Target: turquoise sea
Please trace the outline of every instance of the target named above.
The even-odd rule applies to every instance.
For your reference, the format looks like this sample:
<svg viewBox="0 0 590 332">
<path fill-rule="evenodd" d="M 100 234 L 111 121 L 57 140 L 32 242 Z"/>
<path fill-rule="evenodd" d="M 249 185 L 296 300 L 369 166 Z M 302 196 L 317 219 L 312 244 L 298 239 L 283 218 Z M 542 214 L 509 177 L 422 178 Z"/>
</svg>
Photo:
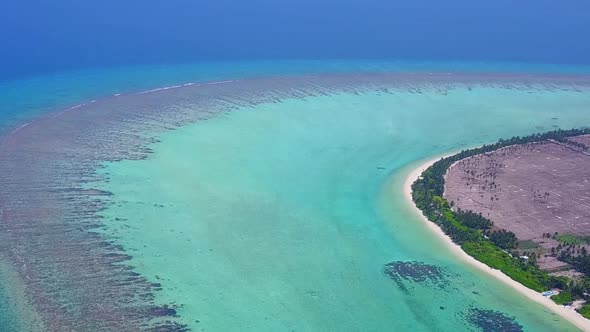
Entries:
<svg viewBox="0 0 590 332">
<path fill-rule="evenodd" d="M 148 147 L 153 151 L 146 160 L 126 160 L 106 164 L 95 171 L 107 177 L 109 181 L 87 184 L 91 188 L 110 192 L 108 208 L 101 212 L 103 225 L 97 229 L 101 236 L 122 246 L 132 258 L 128 263 L 150 282 L 161 284 L 161 290 L 155 293 L 157 303 L 175 306 L 178 314 L 174 319 L 196 331 L 375 331 L 393 330 L 438 331 L 486 330 L 484 323 L 506 317 L 509 327 L 521 326 L 526 331 L 575 331 L 573 326 L 483 273 L 457 260 L 418 218 L 401 193 L 404 177 L 421 161 L 437 155 L 515 135 L 590 125 L 590 90 L 559 83 L 551 86 L 523 86 L 459 85 L 449 89 L 425 89 L 419 92 L 407 89 L 348 91 L 344 89 L 317 96 L 291 97 L 237 109 L 169 131 L 149 133 L 159 140 Z M 41 114 L 105 96 L 190 82 L 262 76 L 368 72 L 498 72 L 586 74 L 587 68 L 514 64 L 432 63 L 348 61 L 285 62 L 229 63 L 122 68 L 71 73 L 1 83 L 0 96 L 5 132 Z M 442 270 L 440 283 L 397 283 L 382 272 L 386 263 L 395 262 L 420 262 Z M 19 321 L 12 311 L 0 309 L 0 320 Z"/>
</svg>

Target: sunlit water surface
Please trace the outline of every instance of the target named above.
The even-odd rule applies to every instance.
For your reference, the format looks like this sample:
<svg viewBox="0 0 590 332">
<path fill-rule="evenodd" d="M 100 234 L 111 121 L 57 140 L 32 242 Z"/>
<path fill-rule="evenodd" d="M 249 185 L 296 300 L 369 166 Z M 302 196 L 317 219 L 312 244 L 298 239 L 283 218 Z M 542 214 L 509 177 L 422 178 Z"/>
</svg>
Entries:
<svg viewBox="0 0 590 332">
<path fill-rule="evenodd" d="M 527 331 L 567 331 L 575 328 L 495 280 L 457 260 L 415 214 L 402 194 L 402 182 L 412 166 L 425 158 L 502 138 L 555 129 L 590 125 L 590 94 L 586 91 L 534 91 L 481 87 L 471 89 L 459 88 L 443 93 L 437 91 L 349 94 L 293 99 L 246 108 L 158 135 L 161 141 L 151 146 L 154 152 L 147 160 L 119 162 L 105 165 L 110 181 L 96 185 L 113 193 L 110 207 L 103 212 L 105 227 L 98 231 L 122 245 L 133 257 L 131 264 L 150 281 L 163 285 L 156 295 L 159 302 L 177 304 L 180 320 L 195 330 L 222 331 L 383 331 L 387 330 L 440 331 L 477 330 L 466 314 L 473 308 L 496 310 L 516 319 Z M 384 264 L 399 260 L 424 262 L 442 267 L 449 273 L 443 288 L 416 283 L 403 290 L 383 273 Z"/>
</svg>

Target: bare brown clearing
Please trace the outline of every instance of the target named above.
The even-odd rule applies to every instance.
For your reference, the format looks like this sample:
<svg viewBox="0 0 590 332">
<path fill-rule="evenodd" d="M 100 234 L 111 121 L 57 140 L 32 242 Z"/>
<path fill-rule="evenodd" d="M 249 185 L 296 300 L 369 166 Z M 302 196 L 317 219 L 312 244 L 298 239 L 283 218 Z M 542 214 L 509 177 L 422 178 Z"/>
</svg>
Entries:
<svg viewBox="0 0 590 332">
<path fill-rule="evenodd" d="M 590 236 L 590 153 L 576 150 L 557 142 L 542 142 L 508 147 L 489 153 L 465 159 L 452 166 L 446 175 L 445 196 L 455 207 L 480 213 L 494 222 L 496 227 L 514 232 L 520 240 L 531 240 L 541 246 L 540 253 L 546 253 L 559 244 L 556 240 L 542 236 L 545 234 L 570 234 L 582 236 Z M 538 259 L 540 267 L 551 270 L 563 268 L 566 264 L 549 255 Z M 590 146 L 590 136 L 582 136 L 571 139 Z"/>
</svg>

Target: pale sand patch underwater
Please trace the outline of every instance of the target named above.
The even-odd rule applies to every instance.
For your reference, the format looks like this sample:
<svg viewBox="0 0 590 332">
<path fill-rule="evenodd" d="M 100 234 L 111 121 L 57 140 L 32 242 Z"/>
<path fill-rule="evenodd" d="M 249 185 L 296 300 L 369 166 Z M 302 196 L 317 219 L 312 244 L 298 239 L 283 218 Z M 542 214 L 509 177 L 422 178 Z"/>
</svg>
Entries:
<svg viewBox="0 0 590 332">
<path fill-rule="evenodd" d="M 564 318 L 579 328 L 585 331 L 590 331 L 590 321 L 578 313 L 573 309 L 564 307 L 563 305 L 558 305 L 549 298 L 543 296 L 537 292 L 528 288 L 512 279 L 500 271 L 492 268 L 478 261 L 464 252 L 459 245 L 455 244 L 442 230 L 439 226 L 428 220 L 414 204 L 412 197 L 412 185 L 421 175 L 424 171 L 438 161 L 442 157 L 438 157 L 427 161 L 416 167 L 408 174 L 404 183 L 404 196 L 413 207 L 420 218 L 431 231 L 439 236 L 446 246 L 449 251 L 458 258 L 471 265 L 481 271 L 488 274 L 501 281 L 528 298 L 540 304 Z"/>
<path fill-rule="evenodd" d="M 388 93 L 337 94 L 279 101 L 239 110 L 160 135 L 161 142 L 150 146 L 154 153 L 145 160 L 108 164 L 102 172 L 111 180 L 99 187 L 113 193 L 111 205 L 104 213 L 106 227 L 101 233 L 118 241 L 133 257 L 131 264 L 150 281 L 160 283 L 163 290 L 155 294 L 160 303 L 177 303 L 181 319 L 194 329 L 229 330 L 333 330 L 344 331 L 396 329 L 431 330 L 477 329 L 464 316 L 473 308 L 491 309 L 515 317 L 518 324 L 531 331 L 575 330 L 570 325 L 492 279 L 487 278 L 456 261 L 433 235 L 424 231 L 413 211 L 407 211 L 407 199 L 398 193 L 382 195 L 381 186 L 406 165 L 429 155 L 508 136 L 533 132 L 556 125 L 568 127 L 590 122 L 587 110 L 589 94 L 575 91 L 534 92 L 527 90 L 477 87 L 416 93 L 401 90 Z M 439 266 L 452 275 L 441 289 L 410 282 L 404 291 L 383 274 L 383 265 L 393 261 L 420 261 Z M 381 205 L 385 198 L 390 202 L 386 208 Z"/>
<path fill-rule="evenodd" d="M 14 270 L 11 265 L 6 262 L 4 258 L 0 257 L 0 295 L 3 302 L 0 303 L 0 331 L 36 332 L 45 330 L 41 318 L 30 303 L 25 286 L 19 278 L 18 274 Z"/>
</svg>

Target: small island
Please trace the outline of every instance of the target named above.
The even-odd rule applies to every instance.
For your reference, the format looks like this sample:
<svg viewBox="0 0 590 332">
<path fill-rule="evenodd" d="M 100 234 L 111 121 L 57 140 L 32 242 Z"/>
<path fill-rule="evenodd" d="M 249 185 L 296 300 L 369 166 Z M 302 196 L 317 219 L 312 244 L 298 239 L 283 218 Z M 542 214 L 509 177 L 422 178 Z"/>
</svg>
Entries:
<svg viewBox="0 0 590 332">
<path fill-rule="evenodd" d="M 551 299 L 557 304 L 577 311 L 585 317 L 590 319 L 590 202 L 590 128 L 555 131 L 497 141 L 497 143 L 467 150 L 439 160 L 426 169 L 411 187 L 413 201 L 427 219 L 439 226 L 445 234 L 467 254 L 490 267 L 498 270 L 515 281 Z"/>
</svg>

